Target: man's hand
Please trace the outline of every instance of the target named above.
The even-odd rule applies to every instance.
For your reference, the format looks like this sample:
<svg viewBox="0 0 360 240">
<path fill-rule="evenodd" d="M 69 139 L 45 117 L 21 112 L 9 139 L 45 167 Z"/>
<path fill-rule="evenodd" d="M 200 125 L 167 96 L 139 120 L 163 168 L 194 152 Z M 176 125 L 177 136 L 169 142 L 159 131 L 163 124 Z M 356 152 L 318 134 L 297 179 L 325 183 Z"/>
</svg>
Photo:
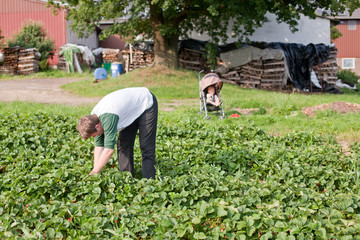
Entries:
<svg viewBox="0 0 360 240">
<path fill-rule="evenodd" d="M 106 164 L 107 164 L 111 157 L 114 151 L 114 149 L 110 149 L 101 147 L 95 147 L 94 160 L 94 167 L 92 171 L 91 171 L 89 175 L 91 175 L 99 173 Z"/>
</svg>

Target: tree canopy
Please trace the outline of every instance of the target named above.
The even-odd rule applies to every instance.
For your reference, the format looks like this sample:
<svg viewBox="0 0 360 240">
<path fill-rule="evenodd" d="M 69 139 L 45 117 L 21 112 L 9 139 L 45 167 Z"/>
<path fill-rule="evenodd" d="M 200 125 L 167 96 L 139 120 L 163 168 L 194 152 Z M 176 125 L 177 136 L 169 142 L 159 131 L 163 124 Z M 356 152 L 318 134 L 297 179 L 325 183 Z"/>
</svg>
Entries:
<svg viewBox="0 0 360 240">
<path fill-rule="evenodd" d="M 302 14 L 311 18 L 316 18 L 316 9 L 323 9 L 325 13 L 330 13 L 334 15 L 347 9 L 351 12 L 360 7 L 360 0 L 225 0 L 140 0 L 132 1 L 122 0 L 61 0 L 69 9 L 67 17 L 72 20 L 71 26 L 73 31 L 77 32 L 80 36 L 93 31 L 100 21 L 109 20 L 115 24 L 102 32 L 102 37 L 106 38 L 114 33 L 130 41 L 141 35 L 146 39 L 152 39 L 154 42 L 155 64 L 160 65 L 166 65 L 172 67 L 177 65 L 177 49 L 179 37 L 187 38 L 191 32 L 206 33 L 211 39 L 211 43 L 225 42 L 230 37 L 237 38 L 241 41 L 251 34 L 258 28 L 268 21 L 266 14 L 271 12 L 277 16 L 277 21 L 287 23 L 292 31 L 296 31 L 298 22 Z M 228 27 L 231 23 L 232 36 L 227 35 Z M 59 7 L 54 0 L 49 0 L 50 5 Z"/>
</svg>

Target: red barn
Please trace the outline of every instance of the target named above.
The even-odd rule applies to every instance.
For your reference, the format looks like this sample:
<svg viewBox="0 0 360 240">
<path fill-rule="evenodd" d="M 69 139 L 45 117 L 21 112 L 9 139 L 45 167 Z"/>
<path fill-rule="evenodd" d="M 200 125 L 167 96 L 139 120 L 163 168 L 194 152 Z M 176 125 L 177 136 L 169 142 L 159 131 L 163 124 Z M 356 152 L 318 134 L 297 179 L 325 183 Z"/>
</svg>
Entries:
<svg viewBox="0 0 360 240">
<path fill-rule="evenodd" d="M 360 76 L 360 43 L 359 45 L 360 39 L 360 9 L 356 9 L 350 17 L 349 13 L 347 11 L 343 14 L 336 17 L 340 22 L 336 27 L 343 35 L 333 41 L 338 49 L 338 53 L 337 57 L 338 65 L 343 69 L 349 69 L 355 73 Z"/>
<path fill-rule="evenodd" d="M 66 16 L 66 10 L 64 9 L 59 10 L 55 16 L 51 8 L 47 7 L 47 1 L 37 0 L 0 0 L 0 27 L 2 31 L 2 35 L 7 39 L 13 37 L 22 27 L 25 22 L 31 20 L 44 23 L 43 25 L 47 32 L 47 37 L 54 39 L 56 49 L 67 43 L 80 44 L 90 47 L 90 49 L 98 47 L 98 40 L 96 32 L 92 33 L 88 38 L 79 39 L 76 34 L 71 31 L 65 18 Z M 52 64 L 57 64 L 57 60 L 53 61 Z"/>
</svg>

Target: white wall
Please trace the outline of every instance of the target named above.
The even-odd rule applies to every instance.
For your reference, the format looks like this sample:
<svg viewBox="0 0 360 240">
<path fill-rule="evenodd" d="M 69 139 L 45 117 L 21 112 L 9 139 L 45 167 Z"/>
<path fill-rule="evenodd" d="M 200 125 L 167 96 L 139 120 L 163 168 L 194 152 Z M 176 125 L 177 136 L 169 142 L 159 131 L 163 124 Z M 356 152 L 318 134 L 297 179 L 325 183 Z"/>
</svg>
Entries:
<svg viewBox="0 0 360 240">
<path fill-rule="evenodd" d="M 306 45 L 310 43 L 318 44 L 321 43 L 328 45 L 330 44 L 330 20 L 323 18 L 311 19 L 308 17 L 303 16 L 299 21 L 297 28 L 300 29 L 296 32 L 292 33 L 288 25 L 284 23 L 280 23 L 280 24 L 276 22 L 276 16 L 273 14 L 268 14 L 267 17 L 269 18 L 270 22 L 265 23 L 261 28 L 257 29 L 253 35 L 248 38 L 252 41 L 277 42 L 298 43 Z M 206 35 L 201 35 L 197 33 L 193 33 L 189 36 L 194 39 L 209 41 L 209 37 Z M 227 43 L 231 43 L 236 41 L 238 39 L 229 38 Z M 228 36 L 231 36 L 231 31 L 228 31 Z"/>
</svg>

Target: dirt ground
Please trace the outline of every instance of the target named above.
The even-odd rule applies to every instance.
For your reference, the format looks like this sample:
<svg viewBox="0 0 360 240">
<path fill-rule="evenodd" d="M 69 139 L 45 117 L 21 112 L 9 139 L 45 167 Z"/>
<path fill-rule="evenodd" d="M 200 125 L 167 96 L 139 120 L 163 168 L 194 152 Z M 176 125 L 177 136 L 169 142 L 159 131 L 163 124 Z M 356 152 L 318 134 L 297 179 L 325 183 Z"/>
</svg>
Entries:
<svg viewBox="0 0 360 240">
<path fill-rule="evenodd" d="M 5 102 L 20 101 L 41 103 L 60 104 L 64 104 L 73 106 L 77 106 L 91 104 L 95 103 L 101 98 L 95 98 L 81 97 L 70 93 L 60 88 L 62 85 L 78 80 L 76 79 L 61 79 L 41 79 L 19 80 L 0 81 L 0 101 Z"/>
<path fill-rule="evenodd" d="M 323 110 L 327 109 L 328 110 L 332 110 L 336 112 L 344 114 L 350 112 L 359 112 L 360 110 L 360 105 L 358 104 L 346 102 L 334 102 L 330 104 L 323 104 L 315 106 L 310 107 L 306 107 L 302 108 L 303 113 L 308 116 L 311 117 L 315 115 L 319 110 Z"/>
</svg>

